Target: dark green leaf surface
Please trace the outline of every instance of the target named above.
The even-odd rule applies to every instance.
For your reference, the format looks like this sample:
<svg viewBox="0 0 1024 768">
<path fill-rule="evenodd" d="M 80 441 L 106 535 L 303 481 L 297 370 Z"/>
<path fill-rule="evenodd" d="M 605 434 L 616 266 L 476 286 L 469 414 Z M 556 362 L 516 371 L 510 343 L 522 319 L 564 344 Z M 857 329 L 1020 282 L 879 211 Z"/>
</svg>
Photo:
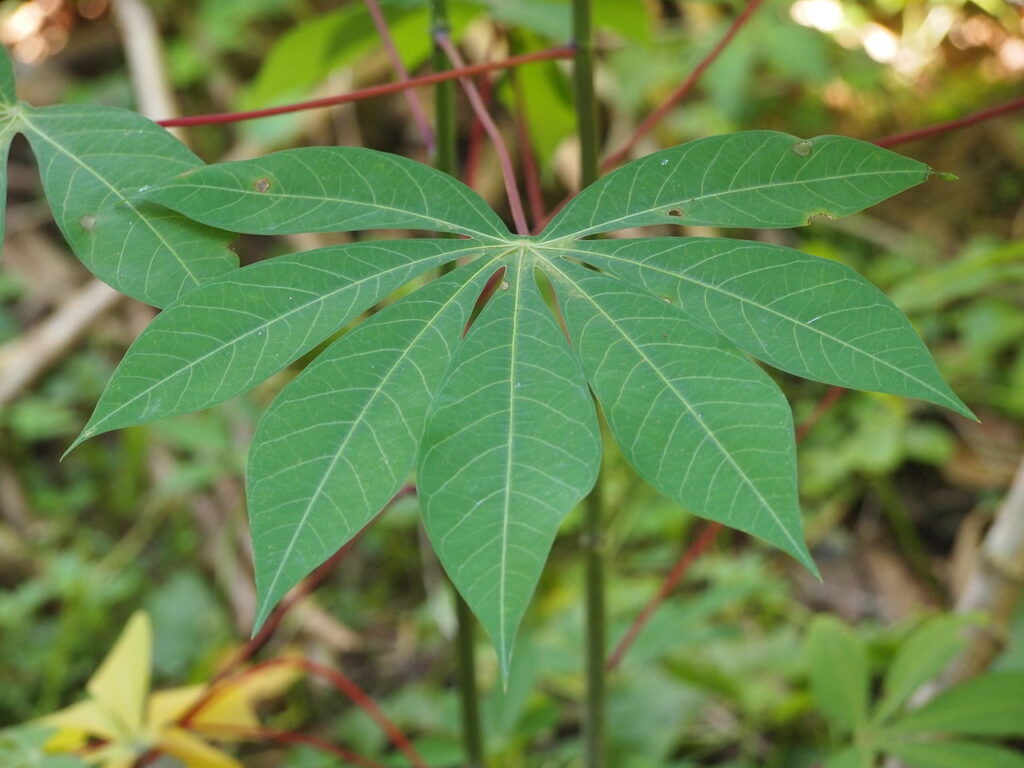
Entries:
<svg viewBox="0 0 1024 768">
<path fill-rule="evenodd" d="M 818 707 L 825 714 L 833 731 L 845 734 L 862 728 L 867 721 L 869 675 L 866 649 L 862 640 L 846 624 L 831 616 L 818 614 L 812 623 L 808 636 L 806 650 L 810 674 L 811 689 Z"/>
<path fill-rule="evenodd" d="M 942 732 L 960 735 L 978 735 L 1014 737 L 1024 736 L 1024 671 L 1009 671 L 982 675 L 945 691 L 920 708 L 905 716 L 890 726 L 890 730 L 902 732 Z"/>
<path fill-rule="evenodd" d="M 427 409 L 487 277 L 498 269 L 495 261 L 481 259 L 434 282 L 381 311 L 329 347 L 281 392 L 260 422 L 252 444 L 248 468 L 248 502 L 253 541 L 258 598 L 257 629 L 284 593 L 355 535 L 383 507 L 407 479 L 413 467 Z"/>
<path fill-rule="evenodd" d="M 409 240 L 342 245 L 271 259 L 233 272 L 195 290 L 161 313 L 134 343 L 112 377 L 91 418 L 75 444 L 106 431 L 205 408 L 247 390 L 302 355 L 398 287 L 432 267 L 481 250 L 478 242 L 461 240 Z"/>
<path fill-rule="evenodd" d="M 256 234 L 278 234 L 394 228 L 407 228 L 458 233 L 490 241 L 507 239 L 510 233 L 501 220 L 476 193 L 447 174 L 399 156 L 356 147 L 308 147 L 274 153 L 258 159 L 213 165 L 188 173 L 148 192 L 147 197 L 203 223 L 235 231 Z"/>
<path fill-rule="evenodd" d="M 727 343 L 685 318 L 678 310 L 619 281 L 566 262 L 557 267 L 556 275 L 570 336 L 621 450 L 642 477 L 663 493 L 698 514 L 753 534 L 783 549 L 813 571 L 814 567 L 804 543 L 797 497 L 795 451 L 791 412 L 782 394 L 767 375 Z"/>
<path fill-rule="evenodd" d="M 1020 752 L 997 746 L 960 741 L 935 741 L 933 742 L 903 743 L 887 744 L 888 752 L 903 761 L 911 768 L 1024 768 L 1024 756 Z"/>
<path fill-rule="evenodd" d="M 133 112 L 84 105 L 37 108 L 21 106 L 21 128 L 27 136 L 39 163 L 44 189 L 56 221 L 69 245 L 90 271 L 121 292 L 157 306 L 164 306 L 206 281 L 237 268 L 237 258 L 226 246 L 232 235 L 202 225 L 152 203 L 138 200 L 139 191 L 201 165 L 201 161 L 165 130 Z"/>
<path fill-rule="evenodd" d="M 652 238 L 646 239 L 582 241 L 566 246 L 561 252 L 584 260 L 677 305 L 694 320 L 725 337 L 750 354 L 781 369 L 811 379 L 850 388 L 886 392 L 930 401 L 972 418 L 972 414 L 944 382 L 927 349 L 901 311 L 879 290 L 843 264 L 782 247 L 746 241 L 706 238 Z"/>
<path fill-rule="evenodd" d="M 560 522 L 594 485 L 600 462 L 600 438 L 593 403 L 579 367 L 539 293 L 530 263 L 511 261 L 497 294 L 490 300 L 458 350 L 428 419 L 417 475 L 426 529 L 445 569 L 495 643 L 503 672 L 507 674 L 516 631 L 537 583 Z"/>
<path fill-rule="evenodd" d="M 804 225 L 815 215 L 837 217 L 855 213 L 925 180 L 931 172 L 926 165 L 862 141 L 839 136 L 824 136 L 808 140 L 773 131 L 751 131 L 702 139 L 646 156 L 602 178 L 571 200 L 541 234 L 541 240 L 559 240 L 632 227 L 668 223 L 733 227 L 792 227 Z"/>
</svg>

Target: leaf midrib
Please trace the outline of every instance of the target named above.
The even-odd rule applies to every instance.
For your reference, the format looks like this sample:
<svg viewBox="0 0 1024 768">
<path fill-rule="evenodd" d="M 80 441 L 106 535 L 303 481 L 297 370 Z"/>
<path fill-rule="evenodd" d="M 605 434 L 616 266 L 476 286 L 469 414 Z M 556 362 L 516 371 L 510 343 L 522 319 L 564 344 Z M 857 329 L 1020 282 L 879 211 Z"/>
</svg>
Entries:
<svg viewBox="0 0 1024 768">
<path fill-rule="evenodd" d="M 852 344 L 825 332 L 821 329 L 748 298 L 692 277 L 663 268 L 651 265 L 647 262 L 635 261 L 611 254 L 599 253 L 601 257 L 661 273 L 670 277 L 691 283 L 779 317 L 864 356 L 919 384 L 933 393 L 947 403 L 951 402 L 946 395 L 925 381 L 877 356 Z M 571 254 L 585 260 L 587 255 L 594 253 L 583 249 L 575 249 L 565 246 L 556 250 Z"/>
<path fill-rule="evenodd" d="M 548 262 L 549 266 L 564 280 L 572 285 L 578 294 L 589 301 L 592 305 L 634 350 L 676 396 L 703 431 L 742 479 L 743 483 L 755 494 L 778 528 L 792 545 L 795 553 L 803 550 L 786 528 L 771 505 L 710 429 L 699 416 L 689 401 L 661 371 L 649 356 L 635 343 L 614 318 L 610 315 L 574 280 L 552 263 Z"/>
<path fill-rule="evenodd" d="M 334 203 L 357 207 L 367 208 L 373 211 L 381 210 L 420 220 L 421 221 L 444 226 L 438 227 L 440 231 L 464 234 L 495 244 L 507 245 L 508 241 L 503 236 L 485 233 L 470 227 L 446 221 L 442 219 L 387 205 L 351 200 L 338 196 L 334 197 L 278 192 L 259 192 L 252 190 L 188 182 L 188 183 L 166 185 L 159 191 L 181 189 L 198 191 L 227 192 L 233 194 L 256 197 L 266 200 L 276 198 L 324 203 Z M 252 214 L 243 218 L 249 219 L 258 214 Z M 274 232 L 269 234 L 287 234 L 287 232 Z M 432 226 L 423 229 L 433 230 Z"/>
<path fill-rule="evenodd" d="M 624 216 L 604 221 L 599 224 L 592 224 L 583 229 L 568 233 L 557 235 L 548 242 L 544 242 L 545 232 L 539 235 L 543 244 L 559 243 L 565 240 L 575 239 L 592 234 L 614 230 L 620 222 L 626 222 L 631 219 L 663 208 L 685 205 L 741 193 L 799 185 L 803 186 L 815 183 L 841 181 L 862 177 L 885 175 L 919 175 L 925 172 L 919 169 L 901 171 L 876 171 L 815 178 L 807 180 L 797 180 L 727 189 L 723 191 L 659 203 L 654 206 L 631 212 Z M 556 229 L 559 222 L 556 220 L 551 222 L 550 229 Z M 689 223 L 684 219 L 680 219 L 678 223 Z"/>
</svg>

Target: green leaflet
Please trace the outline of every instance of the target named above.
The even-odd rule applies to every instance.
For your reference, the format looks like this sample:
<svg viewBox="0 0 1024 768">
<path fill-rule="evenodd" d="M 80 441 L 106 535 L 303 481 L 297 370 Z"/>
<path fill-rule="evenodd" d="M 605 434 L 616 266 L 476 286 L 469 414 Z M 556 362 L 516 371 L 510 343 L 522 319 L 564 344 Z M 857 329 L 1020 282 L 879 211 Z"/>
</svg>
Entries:
<svg viewBox="0 0 1024 768">
<path fill-rule="evenodd" d="M 5 228 L 5 211 L 7 199 L 7 168 L 10 144 L 19 127 L 19 120 L 13 70 L 11 61 L 5 50 L 0 45 L 0 242 L 2 242 Z"/>
<path fill-rule="evenodd" d="M 989 673 L 976 677 L 943 692 L 920 708 L 906 715 L 890 726 L 889 730 L 894 733 L 946 732 L 961 735 L 984 735 L 998 737 L 1024 737 L 1024 681 L 1024 670 Z"/>
<path fill-rule="evenodd" d="M 25 133 L 37 158 L 44 188 L 56 221 L 69 245 L 90 271 L 121 292 L 157 306 L 165 306 L 207 280 L 235 269 L 238 260 L 226 246 L 232 235 L 202 225 L 137 197 L 140 191 L 201 165 L 201 161 L 166 131 L 138 114 L 109 108 L 84 105 L 37 108 L 21 104 L 19 129 Z"/>
<path fill-rule="evenodd" d="M 635 161 L 597 181 L 571 200 L 541 233 L 540 240 L 555 241 L 636 226 L 671 223 L 731 227 L 792 227 L 804 225 L 814 216 L 838 217 L 857 212 L 925 180 L 932 171 L 925 165 L 865 142 L 839 136 L 825 136 L 807 140 L 774 131 L 751 131 L 706 138 L 652 154 Z"/>
<path fill-rule="evenodd" d="M 487 277 L 497 270 L 496 260 L 482 259 L 437 280 L 377 314 L 333 344 L 282 391 L 259 423 L 250 452 L 247 487 L 258 596 L 257 629 L 287 590 L 352 538 L 396 493 L 412 471 L 427 409 Z"/>
<path fill-rule="evenodd" d="M 806 654 L 809 666 L 811 689 L 818 707 L 826 716 L 831 726 L 840 733 L 850 733 L 862 728 L 867 720 L 869 692 L 869 671 L 865 644 L 847 625 L 832 616 L 817 615 L 811 625 L 806 646 Z"/>
<path fill-rule="evenodd" d="M 967 643 L 967 637 L 964 632 L 965 627 L 978 620 L 956 614 L 939 616 L 926 622 L 911 634 L 901 645 L 885 677 L 882 698 L 877 707 L 874 716 L 876 722 L 883 722 L 896 712 L 916 690 L 938 674 Z"/>
<path fill-rule="evenodd" d="M 661 492 L 698 514 L 753 534 L 786 551 L 812 571 L 814 566 L 803 540 L 797 497 L 795 451 L 791 413 L 784 397 L 768 376 L 731 346 L 684 317 L 678 310 L 623 283 L 567 262 L 552 267 L 570 336 L 621 450 L 640 475 Z"/>
<path fill-rule="evenodd" d="M 790 373 L 844 387 L 885 392 L 927 400 L 973 418 L 972 414 L 944 382 L 929 353 L 902 312 L 879 290 L 843 264 L 782 247 L 746 241 L 708 238 L 649 238 L 622 240 L 580 241 L 565 247 L 563 252 L 599 267 L 676 304 L 694 320 L 725 337 L 750 354 Z"/>
<path fill-rule="evenodd" d="M 457 353 L 438 393 L 427 423 L 417 473 L 427 533 L 446 571 L 495 642 L 503 674 L 507 676 L 516 631 L 537 583 L 560 522 L 594 485 L 600 464 L 600 437 L 593 403 L 582 374 L 536 285 L 532 260 L 523 255 L 509 260 L 502 284 L 477 319 Z"/>
<path fill-rule="evenodd" d="M 913 768 L 1024 768 L 1024 756 L 1020 752 L 997 746 L 970 742 L 941 740 L 926 742 L 892 742 L 886 744 L 887 751 Z"/>
<path fill-rule="evenodd" d="M 251 234 L 281 234 L 307 232 L 362 230 L 381 228 L 406 228 L 459 233 L 487 241 L 505 241 L 510 233 L 501 220 L 475 192 L 447 174 L 399 156 L 356 147 L 309 147 L 273 153 L 258 159 L 212 165 L 181 176 L 147 192 L 147 197 L 208 225 Z"/>
<path fill-rule="evenodd" d="M 189 293 L 158 316 L 131 347 L 108 384 L 88 424 L 70 448 L 102 432 L 208 407 L 249 389 L 302 355 L 394 290 L 426 270 L 465 255 L 481 252 L 481 244 L 463 240 L 407 240 L 343 245 L 275 258 L 232 272 Z"/>
</svg>

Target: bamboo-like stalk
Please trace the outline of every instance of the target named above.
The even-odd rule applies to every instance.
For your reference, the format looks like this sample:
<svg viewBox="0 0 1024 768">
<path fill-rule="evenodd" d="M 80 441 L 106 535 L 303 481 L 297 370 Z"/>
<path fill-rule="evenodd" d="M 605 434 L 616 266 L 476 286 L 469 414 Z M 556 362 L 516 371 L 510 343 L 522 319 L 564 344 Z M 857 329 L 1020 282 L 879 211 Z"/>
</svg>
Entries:
<svg viewBox="0 0 1024 768">
<path fill-rule="evenodd" d="M 585 569 L 585 656 L 586 690 L 583 712 L 583 764 L 585 768 L 604 768 L 606 764 L 605 691 L 606 676 L 605 665 L 606 642 L 605 629 L 605 569 L 603 549 L 603 475 L 599 475 L 594 488 L 585 501 L 583 531 L 581 542 Z M 574 95 L 580 151 L 580 185 L 584 188 L 595 181 L 599 174 L 597 127 L 593 77 L 593 55 L 590 6 L 589 0 L 572 0 L 573 40 L 576 52 L 573 70 Z"/>
<path fill-rule="evenodd" d="M 468 768 L 485 768 L 485 754 L 477 682 L 475 648 L 475 619 L 468 605 L 453 585 L 452 591 L 456 609 L 456 672 L 461 714 L 463 747 Z M 454 176 L 458 176 L 454 80 L 438 82 L 435 89 L 434 132 L 435 145 L 434 164 L 439 170 Z M 436 40 L 448 34 L 448 17 L 447 0 L 430 0 L 430 6 L 432 39 L 434 43 L 432 61 L 434 72 L 441 72 L 450 69 L 449 58 Z M 455 264 L 446 264 L 441 272 L 449 271 Z"/>
</svg>

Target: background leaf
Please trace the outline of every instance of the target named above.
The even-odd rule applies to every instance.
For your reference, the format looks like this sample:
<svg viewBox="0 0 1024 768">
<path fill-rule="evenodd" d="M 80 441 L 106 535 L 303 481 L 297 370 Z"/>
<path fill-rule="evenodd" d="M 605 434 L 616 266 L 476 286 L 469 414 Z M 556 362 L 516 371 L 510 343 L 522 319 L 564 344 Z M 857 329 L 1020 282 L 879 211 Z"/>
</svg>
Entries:
<svg viewBox="0 0 1024 768">
<path fill-rule="evenodd" d="M 964 646 L 967 640 L 963 630 L 978 619 L 954 614 L 930 619 L 911 634 L 901 645 L 886 674 L 883 686 L 883 694 L 875 713 L 876 721 L 883 721 L 892 715 L 919 687 L 938 674 Z"/>
<path fill-rule="evenodd" d="M 998 746 L 960 741 L 923 742 L 886 743 L 887 751 L 913 768 L 1024 768 L 1024 756 L 1019 752 Z"/>
<path fill-rule="evenodd" d="M 800 376 L 850 388 L 887 392 L 937 403 L 972 418 L 972 414 L 944 382 L 927 349 L 901 311 L 879 290 L 843 264 L 782 247 L 752 242 L 711 238 L 649 238 L 645 239 L 581 241 L 565 247 L 564 252 L 606 270 L 628 282 L 641 285 L 660 298 L 667 298 L 701 325 L 723 335 L 745 351 L 777 367 Z"/>
<path fill-rule="evenodd" d="M 676 309 L 613 279 L 565 262 L 555 268 L 569 334 L 622 452 L 641 476 L 662 493 L 698 514 L 758 536 L 792 555 L 814 572 L 814 566 L 803 540 L 796 488 L 796 465 L 791 412 L 781 392 L 763 371 L 717 337 L 683 317 Z"/>
<path fill-rule="evenodd" d="M 734 227 L 792 227 L 805 225 L 815 215 L 838 217 L 860 211 L 925 180 L 931 172 L 926 165 L 862 141 L 839 136 L 824 136 L 808 140 L 773 131 L 748 131 L 697 140 L 645 156 L 604 177 L 573 198 L 541 233 L 541 240 L 556 240 L 645 225 L 676 224 Z"/>
<path fill-rule="evenodd" d="M 810 676 L 811 690 L 818 706 L 837 733 L 844 734 L 856 731 L 864 726 L 867 719 L 869 676 L 866 649 L 863 641 L 842 621 L 827 615 L 819 615 L 814 618 L 807 637 L 806 650 Z"/>
<path fill-rule="evenodd" d="M 255 625 L 259 627 L 284 593 L 355 535 L 396 493 L 412 471 L 427 409 L 486 279 L 498 268 L 493 261 L 478 261 L 437 280 L 378 313 L 333 344 L 282 391 L 261 420 L 252 442 L 247 477 L 249 509 L 259 601 Z"/>
<path fill-rule="evenodd" d="M 480 249 L 478 243 L 459 240 L 410 240 L 342 245 L 271 259 L 233 272 L 194 291 L 160 314 L 133 344 L 109 382 L 88 424 L 73 445 L 106 431 L 205 408 L 247 390 L 307 352 L 392 291 L 428 269 Z"/>
<path fill-rule="evenodd" d="M 206 227 L 159 206 L 137 199 L 139 191 L 201 165 L 201 161 L 165 130 L 133 112 L 79 104 L 38 108 L 21 106 L 21 125 L 38 160 L 44 189 L 56 221 L 67 242 L 89 270 L 122 293 L 157 306 L 166 305 L 208 280 L 237 268 L 237 257 L 225 246 L 233 235 Z"/>
<path fill-rule="evenodd" d="M 920 708 L 908 714 L 889 727 L 894 732 L 943 732 L 961 735 L 1018 736 L 1024 735 L 1024 675 L 1024 671 L 1009 671 L 982 675 L 943 692 Z"/>
<path fill-rule="evenodd" d="M 216 164 L 188 173 L 148 192 L 147 197 L 201 222 L 234 231 L 255 234 L 278 234 L 394 228 L 406 228 L 459 233 L 490 241 L 507 239 L 509 232 L 500 219 L 476 193 L 452 177 L 420 163 L 399 156 L 357 147 L 307 147 L 273 153 L 254 160 Z"/>
<path fill-rule="evenodd" d="M 600 463 L 600 437 L 593 403 L 579 367 L 539 293 L 530 265 L 515 261 L 508 266 L 501 286 L 485 307 L 458 350 L 438 394 L 427 423 L 417 473 L 426 530 L 445 569 L 495 643 L 503 673 L 507 678 L 515 634 L 538 580 L 561 521 L 595 483 Z"/>
</svg>

